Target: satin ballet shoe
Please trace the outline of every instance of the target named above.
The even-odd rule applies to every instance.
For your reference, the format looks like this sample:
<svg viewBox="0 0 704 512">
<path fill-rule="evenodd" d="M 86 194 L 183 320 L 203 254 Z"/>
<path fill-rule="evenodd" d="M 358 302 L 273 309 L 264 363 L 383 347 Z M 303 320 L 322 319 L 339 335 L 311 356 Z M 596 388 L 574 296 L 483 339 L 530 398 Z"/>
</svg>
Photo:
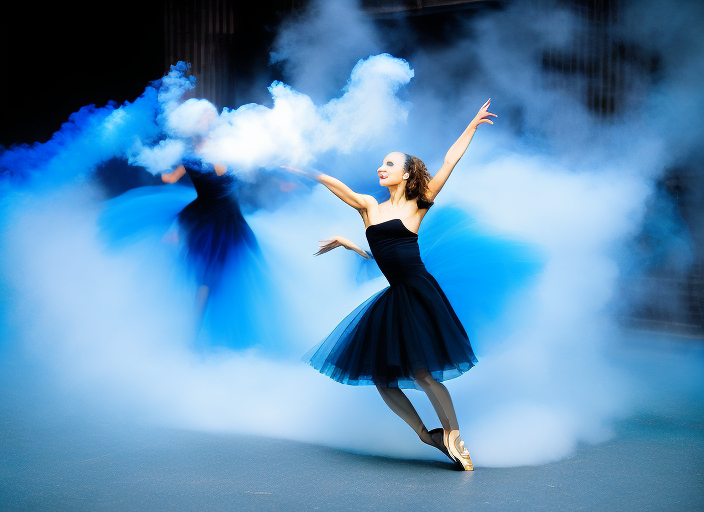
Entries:
<svg viewBox="0 0 704 512">
<path fill-rule="evenodd" d="M 469 453 L 463 441 L 460 436 L 459 430 L 452 430 L 451 432 L 443 431 L 443 441 L 449 453 L 455 461 L 462 465 L 463 469 L 466 471 L 473 471 L 474 469 Z"/>
<path fill-rule="evenodd" d="M 443 439 L 444 433 L 444 429 L 440 428 L 436 428 L 428 432 L 433 442 L 433 446 L 435 447 L 443 453 L 454 462 L 458 462 L 450 455 L 444 443 Z"/>
<path fill-rule="evenodd" d="M 448 456 L 455 462 L 459 464 L 459 460 L 456 459 L 454 454 L 453 453 L 450 449 L 448 438 L 449 431 L 442 429 L 443 435 L 443 444 L 448 453 Z"/>
</svg>

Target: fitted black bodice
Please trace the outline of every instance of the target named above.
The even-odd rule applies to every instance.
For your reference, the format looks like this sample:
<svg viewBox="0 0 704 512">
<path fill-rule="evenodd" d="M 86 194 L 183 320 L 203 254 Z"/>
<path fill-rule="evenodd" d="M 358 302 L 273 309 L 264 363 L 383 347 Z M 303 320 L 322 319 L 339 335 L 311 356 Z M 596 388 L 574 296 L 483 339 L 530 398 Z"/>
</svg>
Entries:
<svg viewBox="0 0 704 512">
<path fill-rule="evenodd" d="M 210 200 L 208 201 L 228 199 L 230 197 L 235 178 L 228 173 L 218 176 L 212 164 L 202 164 L 200 160 L 190 158 L 185 159 L 183 163 L 187 173 L 193 184 L 199 199 Z"/>
<path fill-rule="evenodd" d="M 400 219 L 392 219 L 387 221 L 369 226 L 366 231 L 366 236 L 376 263 L 391 285 L 397 284 L 407 279 L 420 274 L 428 274 L 425 266 L 421 260 L 417 234 L 409 230 Z"/>
<path fill-rule="evenodd" d="M 236 179 L 232 174 L 217 175 L 212 164 L 202 164 L 198 159 L 184 159 L 183 164 L 197 192 L 197 198 L 187 205 L 178 215 L 179 224 L 186 234 L 187 257 L 196 272 L 199 283 L 208 285 L 212 289 L 219 287 L 224 267 L 236 260 L 236 255 L 247 251 L 256 254 L 259 249 L 254 234 L 244 218 L 232 188 Z"/>
<path fill-rule="evenodd" d="M 426 269 L 421 259 L 417 234 L 408 229 L 399 218 L 368 226 L 366 233 L 370 248 L 378 266 L 389 282 L 389 286 L 372 296 L 350 313 L 320 344 L 309 351 L 306 358 L 312 366 L 337 381 L 351 385 L 370 384 L 386 387 L 419 387 L 415 380 L 419 371 L 428 372 L 435 380 L 440 381 L 455 377 L 469 370 L 476 362 L 467 334 L 444 293 L 435 279 Z"/>
</svg>

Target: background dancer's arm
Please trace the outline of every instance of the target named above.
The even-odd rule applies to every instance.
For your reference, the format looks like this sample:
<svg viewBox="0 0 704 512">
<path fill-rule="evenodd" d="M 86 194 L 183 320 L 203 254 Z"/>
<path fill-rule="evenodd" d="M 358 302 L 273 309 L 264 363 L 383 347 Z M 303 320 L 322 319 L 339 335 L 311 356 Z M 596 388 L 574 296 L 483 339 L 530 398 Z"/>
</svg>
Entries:
<svg viewBox="0 0 704 512">
<path fill-rule="evenodd" d="M 341 181 L 331 176 L 322 173 L 318 171 L 304 171 L 295 168 L 284 166 L 281 167 L 295 173 L 303 175 L 315 180 L 324 185 L 337 196 L 349 205 L 358 210 L 366 210 L 372 197 L 364 194 L 360 194 L 354 191 Z"/>
<path fill-rule="evenodd" d="M 169 173 L 162 173 L 161 176 L 163 182 L 172 184 L 177 182 L 180 178 L 184 176 L 186 173 L 185 167 L 183 165 L 179 165 L 173 172 Z M 224 175 L 227 169 L 225 165 L 219 164 L 213 164 L 214 169 L 217 176 L 221 176 Z"/>
<path fill-rule="evenodd" d="M 179 165 L 173 172 L 169 173 L 162 173 L 161 176 L 162 181 L 166 183 L 176 183 L 182 176 L 186 174 L 186 171 L 184 165 Z"/>
<path fill-rule="evenodd" d="M 465 130 L 455 143 L 451 147 L 446 154 L 443 166 L 428 184 L 429 188 L 429 195 L 428 200 L 432 202 L 446 182 L 454 168 L 464 154 L 470 143 L 479 124 L 485 123 L 494 124 L 489 118 L 491 116 L 497 117 L 497 115 L 489 112 L 490 98 L 481 108 L 475 117 L 469 124 Z"/>
<path fill-rule="evenodd" d="M 338 247 L 344 247 L 355 252 L 365 258 L 372 258 L 371 254 L 361 248 L 348 239 L 340 236 L 334 236 L 332 239 L 319 241 L 319 251 L 313 254 L 316 256 L 326 253 Z"/>
</svg>

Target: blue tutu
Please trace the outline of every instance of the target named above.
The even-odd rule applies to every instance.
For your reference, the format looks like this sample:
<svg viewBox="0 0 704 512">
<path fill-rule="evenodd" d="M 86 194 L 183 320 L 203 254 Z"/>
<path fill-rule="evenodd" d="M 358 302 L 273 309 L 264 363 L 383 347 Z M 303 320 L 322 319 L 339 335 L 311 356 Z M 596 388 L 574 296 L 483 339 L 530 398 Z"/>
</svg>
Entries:
<svg viewBox="0 0 704 512">
<path fill-rule="evenodd" d="M 117 248 L 149 237 L 160 243 L 171 234 L 181 247 L 179 259 L 185 275 L 207 296 L 202 313 L 198 345 L 221 346 L 237 349 L 259 346 L 268 347 L 273 341 L 272 325 L 266 319 L 273 302 L 273 291 L 262 255 L 255 236 L 243 216 L 232 192 L 234 177 L 230 175 L 217 176 L 211 166 L 201 166 L 199 162 L 186 160 L 186 170 L 195 188 L 178 185 L 146 187 L 131 190 L 107 202 L 106 207 L 99 220 L 102 233 L 110 245 Z"/>
<path fill-rule="evenodd" d="M 519 292 L 529 288 L 542 270 L 547 260 L 547 256 L 543 249 L 534 243 L 524 242 L 508 236 L 500 235 L 486 226 L 481 225 L 462 209 L 455 207 L 442 207 L 428 214 L 424 220 L 419 231 L 421 254 L 428 270 L 439 282 L 472 340 L 475 352 L 481 356 L 495 341 L 477 335 L 488 327 L 494 327 L 501 318 L 510 300 Z"/>
</svg>

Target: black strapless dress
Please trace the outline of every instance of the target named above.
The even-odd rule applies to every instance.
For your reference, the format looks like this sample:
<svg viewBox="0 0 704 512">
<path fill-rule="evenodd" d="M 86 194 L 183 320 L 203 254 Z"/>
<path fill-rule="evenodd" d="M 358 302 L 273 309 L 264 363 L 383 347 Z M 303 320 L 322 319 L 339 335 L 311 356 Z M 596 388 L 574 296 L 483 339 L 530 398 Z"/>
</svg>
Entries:
<svg viewBox="0 0 704 512">
<path fill-rule="evenodd" d="M 428 371 L 438 382 L 454 378 L 469 370 L 477 361 L 465 330 L 435 278 L 428 272 L 421 260 L 417 234 L 407 229 L 399 218 L 367 227 L 366 234 L 371 251 L 380 269 L 389 282 L 389 286 L 368 299 L 345 318 L 330 335 L 304 357 L 313 367 L 340 383 L 355 385 L 373 384 L 390 387 L 418 388 L 413 377 L 418 370 Z"/>
<path fill-rule="evenodd" d="M 240 207 L 232 193 L 235 178 L 228 173 L 218 177 L 211 165 L 202 165 L 199 160 L 189 159 L 184 161 L 185 169 L 193 184 L 198 197 L 186 206 L 178 215 L 178 222 L 185 235 L 185 247 L 188 266 L 195 272 L 197 281 L 208 286 L 212 289 L 218 287 L 225 267 L 229 264 L 237 264 L 238 254 L 248 251 L 258 254 L 259 248 L 254 234 L 241 213 Z"/>
</svg>

